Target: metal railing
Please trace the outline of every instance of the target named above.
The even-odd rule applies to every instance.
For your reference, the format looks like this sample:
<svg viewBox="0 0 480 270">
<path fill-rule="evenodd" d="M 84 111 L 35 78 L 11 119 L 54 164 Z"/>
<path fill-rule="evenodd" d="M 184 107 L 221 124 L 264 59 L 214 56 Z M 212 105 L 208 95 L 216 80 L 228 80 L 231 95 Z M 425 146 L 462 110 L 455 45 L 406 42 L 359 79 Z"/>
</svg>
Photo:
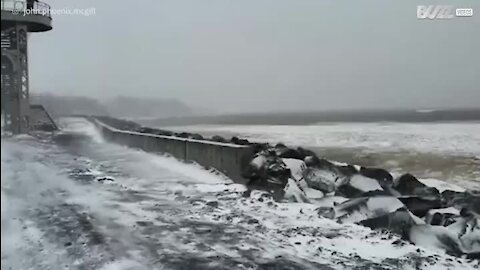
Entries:
<svg viewBox="0 0 480 270">
<path fill-rule="evenodd" d="M 50 6 L 43 2 L 35 0 L 1 0 L 1 11 L 10 11 L 14 14 L 33 15 L 39 15 L 44 16 L 51 17 L 50 10 Z"/>
</svg>

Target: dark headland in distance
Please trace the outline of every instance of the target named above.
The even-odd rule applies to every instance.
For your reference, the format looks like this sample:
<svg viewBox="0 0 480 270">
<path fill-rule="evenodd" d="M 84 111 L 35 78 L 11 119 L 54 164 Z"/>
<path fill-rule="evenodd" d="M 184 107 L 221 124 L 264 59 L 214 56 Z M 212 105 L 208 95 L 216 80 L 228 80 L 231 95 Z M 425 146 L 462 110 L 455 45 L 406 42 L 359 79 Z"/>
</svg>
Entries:
<svg viewBox="0 0 480 270">
<path fill-rule="evenodd" d="M 145 125 L 156 126 L 170 126 L 193 125 L 205 124 L 214 125 L 224 125 L 228 124 L 237 125 L 308 125 L 323 122 L 327 123 L 340 122 L 399 122 L 408 123 L 433 122 L 480 121 L 480 108 L 473 108 L 469 109 L 436 109 L 432 110 L 428 109 L 406 110 L 341 110 L 306 112 L 280 112 L 258 113 L 231 114 L 221 115 L 199 116 L 186 116 L 176 117 L 141 119 L 133 119 Z"/>
</svg>

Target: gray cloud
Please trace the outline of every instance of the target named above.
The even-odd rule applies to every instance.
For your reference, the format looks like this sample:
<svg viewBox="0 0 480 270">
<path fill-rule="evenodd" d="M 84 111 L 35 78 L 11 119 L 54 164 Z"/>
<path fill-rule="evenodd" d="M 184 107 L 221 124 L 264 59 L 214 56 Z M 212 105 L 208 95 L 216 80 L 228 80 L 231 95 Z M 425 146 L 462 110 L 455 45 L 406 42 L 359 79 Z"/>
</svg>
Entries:
<svg viewBox="0 0 480 270">
<path fill-rule="evenodd" d="M 478 107 L 480 98 L 480 34 L 480 2 L 474 0 L 468 1 L 447 0 L 440 2 L 458 7 L 472 7 L 476 13 L 473 17 L 426 21 L 416 19 L 416 5 L 421 4 L 439 4 L 438 1 L 327 1 L 305 0 L 182 0 L 160 1 L 148 0 L 136 1 L 50 0 L 51 8 L 95 8 L 95 16 L 60 15 L 54 16 L 54 30 L 47 33 L 32 34 L 30 41 L 30 71 L 32 91 L 91 96 L 102 98 L 116 95 L 149 96 L 180 99 L 191 105 L 210 108 L 225 112 L 295 110 L 318 110 L 351 108 Z"/>
</svg>

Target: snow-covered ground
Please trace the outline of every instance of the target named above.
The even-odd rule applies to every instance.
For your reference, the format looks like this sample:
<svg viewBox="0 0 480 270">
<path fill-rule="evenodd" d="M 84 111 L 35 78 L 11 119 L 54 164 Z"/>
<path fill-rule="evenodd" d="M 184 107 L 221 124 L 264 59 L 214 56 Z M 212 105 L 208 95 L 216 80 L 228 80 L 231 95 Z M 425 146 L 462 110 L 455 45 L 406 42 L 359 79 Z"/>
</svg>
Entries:
<svg viewBox="0 0 480 270">
<path fill-rule="evenodd" d="M 275 203 L 263 192 L 254 192 L 250 198 L 242 197 L 244 187 L 207 171 L 193 164 L 187 164 L 165 156 L 160 156 L 103 142 L 90 123 L 80 119 L 67 119 L 60 124 L 71 132 L 87 135 L 81 140 L 65 145 L 56 145 L 46 138 L 42 140 L 26 136 L 2 138 L 1 159 L 1 263 L 2 269 L 352 269 L 475 269 L 479 263 L 449 256 L 440 251 L 408 244 L 391 235 L 352 224 L 341 224 L 319 217 L 314 205 L 297 203 Z"/>
</svg>

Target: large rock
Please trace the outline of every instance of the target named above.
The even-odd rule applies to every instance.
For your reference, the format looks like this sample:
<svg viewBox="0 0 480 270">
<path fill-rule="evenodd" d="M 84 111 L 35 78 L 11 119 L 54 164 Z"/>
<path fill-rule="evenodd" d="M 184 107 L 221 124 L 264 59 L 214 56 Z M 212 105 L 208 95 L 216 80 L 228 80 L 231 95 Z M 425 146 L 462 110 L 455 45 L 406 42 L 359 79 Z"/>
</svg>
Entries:
<svg viewBox="0 0 480 270">
<path fill-rule="evenodd" d="M 326 195 L 322 191 L 310 187 L 307 182 L 304 178 L 304 172 L 308 169 L 304 161 L 297 159 L 285 158 L 281 160 L 286 164 L 288 169 L 290 169 L 292 179 L 295 180 L 296 184 L 298 187 L 310 202 L 323 198 Z"/>
<path fill-rule="evenodd" d="M 320 158 L 315 166 L 317 168 L 326 170 L 330 170 L 334 171 L 337 170 L 337 166 L 333 163 L 325 159 L 321 158 Z"/>
<path fill-rule="evenodd" d="M 478 191 L 473 191 L 469 192 L 466 192 L 470 194 L 470 197 L 469 202 L 470 202 L 467 207 L 470 211 L 474 212 L 476 215 L 480 215 L 480 192 Z"/>
<path fill-rule="evenodd" d="M 197 133 L 191 133 L 188 137 L 189 139 L 202 140 L 204 139 L 202 135 Z"/>
<path fill-rule="evenodd" d="M 383 169 L 377 168 L 373 168 L 361 167 L 359 173 L 364 176 L 370 178 L 376 179 L 383 188 L 390 186 L 393 184 L 393 178 L 391 174 L 387 171 Z"/>
<path fill-rule="evenodd" d="M 282 161 L 290 171 L 291 173 L 292 178 L 297 182 L 302 180 L 303 178 L 304 172 L 307 168 L 305 162 L 299 159 L 287 158 L 282 158 Z"/>
<path fill-rule="evenodd" d="M 318 168 L 332 171 L 341 176 L 344 178 L 349 178 L 354 175 L 358 174 L 358 170 L 352 165 L 331 161 L 329 161 L 325 159 L 318 159 L 318 161 L 315 167 Z"/>
<path fill-rule="evenodd" d="M 401 197 L 399 198 L 411 212 L 415 215 L 419 217 L 424 217 L 430 209 L 438 209 L 443 207 L 442 204 L 441 200 L 438 198 L 427 198 L 415 196 L 408 196 L 406 197 Z"/>
<path fill-rule="evenodd" d="M 213 141 L 217 142 L 226 143 L 227 141 L 226 139 L 218 135 L 214 135 L 211 139 Z"/>
<path fill-rule="evenodd" d="M 319 164 L 320 160 L 317 156 L 313 155 L 308 155 L 310 156 L 305 156 L 303 159 L 307 166 L 312 167 L 317 166 Z"/>
<path fill-rule="evenodd" d="M 352 165 L 348 165 L 348 164 L 346 165 L 337 165 L 335 166 L 335 170 L 339 172 L 341 174 L 347 177 L 350 177 L 354 175 L 359 173 L 359 171 Z"/>
<path fill-rule="evenodd" d="M 378 182 L 374 179 L 360 175 L 355 175 L 353 176 L 352 176 L 348 184 L 354 188 L 355 188 L 363 192 L 375 191 L 376 190 L 382 190 L 382 188 Z"/>
<path fill-rule="evenodd" d="M 267 169 L 267 178 L 270 179 L 275 179 L 283 183 L 286 183 L 290 177 L 291 176 L 291 172 L 287 167 L 282 161 L 281 159 L 275 159 L 274 161 L 268 164 Z"/>
<path fill-rule="evenodd" d="M 417 224 L 411 213 L 405 208 L 401 208 L 393 212 L 376 217 L 363 220 L 358 223 L 362 225 L 368 227 L 372 229 L 386 228 L 391 232 L 401 235 L 401 238 L 408 239 L 409 233 L 412 226 L 413 225 Z"/>
<path fill-rule="evenodd" d="M 277 156 L 283 158 L 289 158 L 302 160 L 302 158 L 298 151 L 294 149 L 288 147 L 283 144 L 280 143 L 275 146 L 275 151 Z"/>
<path fill-rule="evenodd" d="M 267 151 L 263 151 L 256 154 L 250 162 L 244 171 L 243 176 L 248 179 L 268 179 L 268 174 L 267 170 L 269 166 L 276 163 L 281 162 L 273 153 Z"/>
<path fill-rule="evenodd" d="M 323 192 L 329 193 L 335 191 L 339 187 L 349 182 L 351 176 L 358 173 L 354 166 L 348 165 L 336 165 L 328 160 L 315 158 L 317 157 L 308 156 L 305 158 L 305 162 L 308 167 L 305 171 L 304 176 L 305 180 L 311 188 L 317 189 Z M 313 159 L 315 160 L 310 160 L 310 157 Z M 315 165 L 308 165 L 313 164 Z"/>
<path fill-rule="evenodd" d="M 271 146 L 267 143 L 252 143 L 251 146 L 252 144 L 252 149 L 254 153 L 259 153 L 264 151 L 268 151 L 268 150 L 270 147 Z"/>
<path fill-rule="evenodd" d="M 191 135 L 190 134 L 186 132 L 182 132 L 180 133 L 176 133 L 175 136 L 181 138 L 187 138 Z"/>
<path fill-rule="evenodd" d="M 338 189 L 339 193 L 344 196 L 349 198 L 353 198 L 362 196 L 366 193 L 369 193 L 377 191 L 384 191 L 383 189 L 376 179 L 369 178 L 359 174 L 357 174 L 352 176 L 348 182 L 342 185 Z"/>
<path fill-rule="evenodd" d="M 338 196 L 325 196 L 324 198 L 315 201 L 315 205 L 316 205 L 320 207 L 316 210 L 331 208 L 332 211 L 334 211 L 334 208 L 337 206 L 350 200 L 350 199 L 344 197 Z M 319 216 L 320 214 L 321 210 L 320 212 L 319 210 Z M 334 218 L 335 216 L 331 217 Z"/>
<path fill-rule="evenodd" d="M 231 142 L 235 144 L 242 145 L 248 145 L 251 143 L 246 139 L 241 139 L 235 136 L 231 138 Z"/>
<path fill-rule="evenodd" d="M 447 207 L 449 208 L 433 209 L 429 210 L 426 215 L 425 218 L 426 224 L 428 224 L 438 226 L 447 226 L 453 223 L 455 223 L 455 218 L 461 217 L 460 216 L 460 210 L 457 209 L 453 207 Z"/>
<path fill-rule="evenodd" d="M 330 193 L 336 191 L 337 181 L 343 181 L 341 176 L 338 175 L 335 171 L 319 169 L 314 167 L 308 167 L 304 172 L 303 177 L 308 185 L 310 187 L 321 191 L 325 193 Z"/>
<path fill-rule="evenodd" d="M 383 216 L 405 208 L 402 202 L 397 199 L 397 198 L 389 196 L 378 196 L 376 197 L 364 197 L 352 199 L 340 204 L 335 207 L 335 216 L 338 220 L 340 222 L 358 223 L 366 220 L 375 218 Z"/>
<path fill-rule="evenodd" d="M 480 232 L 479 219 L 471 217 L 463 217 L 454 223 L 446 227 L 441 226 L 423 225 L 413 225 L 409 233 L 409 240 L 418 245 L 430 248 L 444 249 L 446 251 L 450 254 L 457 256 L 466 256 L 473 259 L 479 259 L 480 249 Z"/>
<path fill-rule="evenodd" d="M 153 134 L 165 136 L 173 136 L 174 134 L 173 132 L 164 130 L 155 130 L 153 133 Z"/>
<path fill-rule="evenodd" d="M 285 187 L 291 175 L 291 172 L 283 162 L 271 152 L 261 152 L 256 155 L 249 164 L 243 174 L 245 178 L 250 179 L 246 186 L 250 189 L 260 189 L 272 192 L 275 200 L 280 200 L 283 196 Z"/>
<path fill-rule="evenodd" d="M 446 190 L 441 193 L 442 202 L 444 207 L 454 207 L 458 209 L 466 208 L 474 212 L 480 216 L 480 195 L 474 191 L 460 192 L 453 191 L 449 190 Z"/>
<path fill-rule="evenodd" d="M 284 193 L 284 200 L 288 202 L 293 202 L 306 203 L 310 202 L 306 194 L 294 179 L 289 179 L 287 185 L 285 186 Z"/>
<path fill-rule="evenodd" d="M 140 127 L 134 131 L 137 131 L 135 132 L 143 133 L 147 133 L 152 134 L 154 129 L 149 127 Z"/>
<path fill-rule="evenodd" d="M 446 190 L 441 193 L 442 201 L 445 207 L 451 207 L 455 205 L 464 204 L 467 198 L 467 193 L 465 192 L 459 192 L 450 190 Z"/>
<path fill-rule="evenodd" d="M 311 162 L 312 163 L 306 165 L 310 166 L 314 166 L 317 162 L 319 159 L 315 153 L 315 152 L 312 151 L 301 147 L 299 147 L 296 149 L 300 157 L 298 157 L 306 162 L 307 162 L 307 160 Z"/>
<path fill-rule="evenodd" d="M 390 196 L 379 196 L 375 197 L 365 197 L 352 199 L 337 205 L 333 207 L 323 206 L 317 209 L 319 216 L 334 219 L 342 223 L 355 223 L 375 229 L 382 228 L 388 229 L 390 231 L 401 235 L 402 237 L 407 238 L 410 231 L 411 226 L 415 224 L 419 224 L 423 222 L 410 213 L 397 198 Z"/>
<path fill-rule="evenodd" d="M 408 173 L 401 176 L 396 180 L 393 187 L 403 195 L 415 195 L 421 192 L 426 188 L 428 188 L 426 185 L 421 182 L 414 176 Z"/>
</svg>

